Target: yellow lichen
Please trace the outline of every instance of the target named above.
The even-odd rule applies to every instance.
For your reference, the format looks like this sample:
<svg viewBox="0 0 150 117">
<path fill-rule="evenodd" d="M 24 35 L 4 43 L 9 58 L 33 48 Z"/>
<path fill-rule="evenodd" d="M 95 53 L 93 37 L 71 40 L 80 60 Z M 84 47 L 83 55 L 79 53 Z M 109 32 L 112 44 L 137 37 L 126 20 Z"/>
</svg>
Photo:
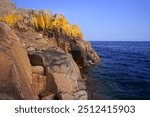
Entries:
<svg viewBox="0 0 150 117">
<path fill-rule="evenodd" d="M 68 36 L 78 37 L 78 38 L 82 39 L 83 37 L 83 36 L 80 30 L 79 26 L 75 25 L 73 25 L 69 24 L 67 20 L 65 18 L 62 18 L 58 19 L 54 19 L 50 22 L 49 27 L 51 29 L 56 28 L 58 31 L 59 33 L 60 31 L 59 32 L 60 28 L 64 30 Z"/>
<path fill-rule="evenodd" d="M 6 23 L 10 26 L 14 25 L 17 21 L 22 20 L 22 17 L 18 15 L 14 14 L 9 14 L 5 16 L 0 18 L 1 23 L 2 22 L 5 22 Z"/>
<path fill-rule="evenodd" d="M 49 27 L 50 20 L 50 16 L 46 15 L 37 15 L 36 17 L 32 18 L 32 23 L 36 28 L 40 27 L 38 28 L 44 29 Z"/>
<path fill-rule="evenodd" d="M 48 29 L 50 30 L 57 29 L 57 30 L 60 34 L 62 31 L 63 30 L 66 34 L 66 35 L 79 38 L 82 39 L 83 37 L 83 36 L 80 30 L 79 26 L 75 25 L 72 25 L 68 23 L 67 19 L 66 19 L 62 16 L 50 18 L 52 17 L 49 15 L 45 15 L 41 14 L 39 15 L 38 15 L 32 18 L 32 22 L 33 26 L 35 26 L 36 29 L 41 30 Z M 5 16 L 0 18 L 0 21 L 3 22 L 7 23 L 10 26 L 14 25 L 16 22 L 22 20 L 22 17 L 18 15 L 14 14 L 9 14 Z"/>
<path fill-rule="evenodd" d="M 50 30 L 57 29 L 57 32 L 61 33 L 61 29 L 62 30 L 69 36 L 76 37 L 82 39 L 83 37 L 83 36 L 80 30 L 79 26 L 75 25 L 72 25 L 68 23 L 67 19 L 63 18 L 65 17 L 61 17 L 57 18 L 59 17 L 54 17 L 52 18 L 48 15 L 37 15 L 36 17 L 32 18 L 32 24 L 38 29 L 42 29 L 44 30 L 45 28 Z"/>
<path fill-rule="evenodd" d="M 43 18 L 45 24 L 45 28 L 48 28 L 49 27 L 50 19 L 51 17 L 48 15 L 44 15 Z"/>
<path fill-rule="evenodd" d="M 39 24 L 40 28 L 44 29 L 45 27 L 45 23 L 42 15 L 39 15 L 35 18 L 37 18 L 38 26 Z"/>
</svg>

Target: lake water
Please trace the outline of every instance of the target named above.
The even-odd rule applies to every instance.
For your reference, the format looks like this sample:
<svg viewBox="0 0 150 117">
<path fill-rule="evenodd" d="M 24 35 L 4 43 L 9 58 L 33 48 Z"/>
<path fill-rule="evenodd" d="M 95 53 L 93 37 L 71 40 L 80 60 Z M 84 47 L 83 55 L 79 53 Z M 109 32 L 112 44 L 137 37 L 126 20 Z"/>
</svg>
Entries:
<svg viewBox="0 0 150 117">
<path fill-rule="evenodd" d="M 91 42 L 92 46 L 99 55 L 101 56 L 102 60 L 96 65 L 88 69 L 89 73 L 89 75 L 93 78 L 90 80 L 94 81 L 94 85 L 89 84 L 91 92 L 91 99 L 121 99 L 119 100 L 126 99 L 150 99 L 150 42 Z"/>
</svg>

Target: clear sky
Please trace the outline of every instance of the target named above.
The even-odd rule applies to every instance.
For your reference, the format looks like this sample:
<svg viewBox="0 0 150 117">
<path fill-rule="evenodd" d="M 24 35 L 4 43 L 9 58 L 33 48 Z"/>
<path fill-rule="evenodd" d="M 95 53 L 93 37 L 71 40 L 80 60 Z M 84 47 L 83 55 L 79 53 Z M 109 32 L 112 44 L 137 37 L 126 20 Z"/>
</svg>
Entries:
<svg viewBox="0 0 150 117">
<path fill-rule="evenodd" d="M 86 40 L 108 41 L 150 41 L 150 0 L 12 0 L 17 3 L 17 7 L 26 8 L 43 9 L 47 9 L 51 10 L 53 14 L 56 13 L 62 13 L 68 19 L 70 23 L 77 24 L 79 25 L 83 33 Z"/>
</svg>

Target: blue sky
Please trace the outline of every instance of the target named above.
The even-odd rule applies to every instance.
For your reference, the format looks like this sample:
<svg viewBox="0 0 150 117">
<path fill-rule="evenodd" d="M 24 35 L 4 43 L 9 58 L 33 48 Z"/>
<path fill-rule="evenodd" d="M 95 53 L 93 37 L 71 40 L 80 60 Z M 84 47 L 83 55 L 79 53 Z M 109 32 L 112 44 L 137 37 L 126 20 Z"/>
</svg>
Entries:
<svg viewBox="0 0 150 117">
<path fill-rule="evenodd" d="M 17 7 L 26 8 L 43 9 L 47 9 L 51 10 L 53 14 L 56 13 L 60 13 L 64 14 L 67 19 L 68 19 L 70 23 L 79 25 L 83 33 L 86 40 L 107 41 L 150 41 L 150 0 L 12 0 L 17 3 Z"/>
</svg>

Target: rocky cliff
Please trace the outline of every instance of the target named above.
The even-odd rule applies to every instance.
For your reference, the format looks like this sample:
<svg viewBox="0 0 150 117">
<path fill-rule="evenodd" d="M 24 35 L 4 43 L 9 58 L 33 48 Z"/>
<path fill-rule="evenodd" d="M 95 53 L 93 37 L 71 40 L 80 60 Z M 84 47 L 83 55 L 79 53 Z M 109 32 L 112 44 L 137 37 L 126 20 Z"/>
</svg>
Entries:
<svg viewBox="0 0 150 117">
<path fill-rule="evenodd" d="M 53 14 L 49 11 L 43 10 L 21 9 L 17 9 L 14 3 L 8 0 L 0 0 L 0 75 L 0 99 L 40 99 L 49 100 L 56 99 L 67 100 L 69 99 L 74 100 L 83 99 L 88 99 L 88 95 L 86 89 L 86 75 L 80 70 L 97 63 L 100 60 L 98 55 L 96 53 L 92 48 L 89 42 L 83 40 L 83 35 L 80 30 L 79 26 L 70 24 L 65 17 L 61 14 Z"/>
</svg>

